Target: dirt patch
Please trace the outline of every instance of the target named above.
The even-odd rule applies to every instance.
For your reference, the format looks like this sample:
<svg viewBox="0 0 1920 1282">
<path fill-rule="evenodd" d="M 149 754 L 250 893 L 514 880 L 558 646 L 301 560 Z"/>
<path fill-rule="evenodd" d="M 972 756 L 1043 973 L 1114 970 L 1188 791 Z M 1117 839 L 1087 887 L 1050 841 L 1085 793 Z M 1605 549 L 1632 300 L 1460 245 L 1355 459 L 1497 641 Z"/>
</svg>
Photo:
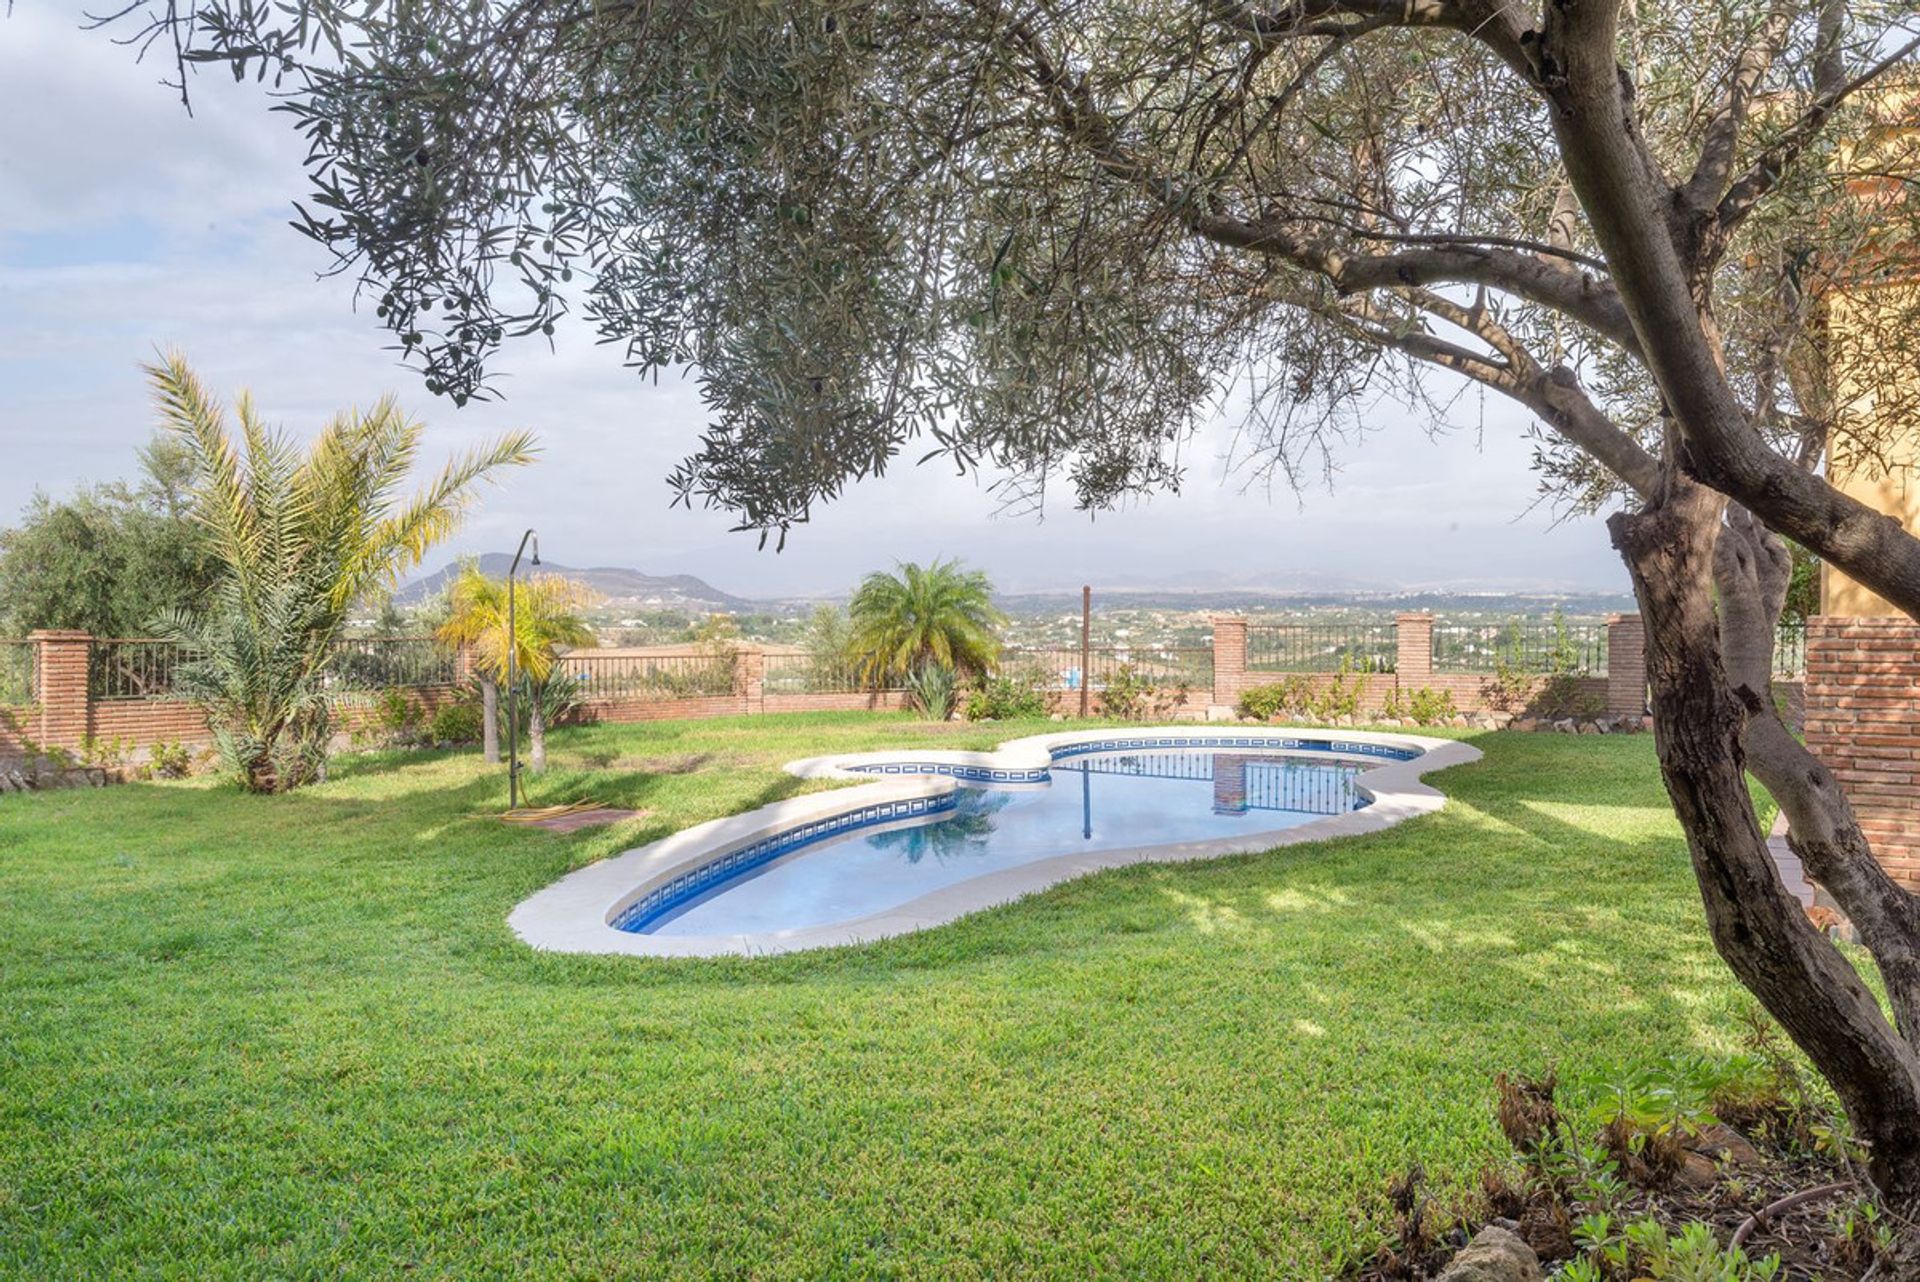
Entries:
<svg viewBox="0 0 1920 1282">
<path fill-rule="evenodd" d="M 625 820 L 649 817 L 655 812 L 651 810 L 631 810 L 611 808 L 599 808 L 528 823 L 526 826 L 559 833 L 569 833 L 588 828 L 598 827 Z"/>
</svg>

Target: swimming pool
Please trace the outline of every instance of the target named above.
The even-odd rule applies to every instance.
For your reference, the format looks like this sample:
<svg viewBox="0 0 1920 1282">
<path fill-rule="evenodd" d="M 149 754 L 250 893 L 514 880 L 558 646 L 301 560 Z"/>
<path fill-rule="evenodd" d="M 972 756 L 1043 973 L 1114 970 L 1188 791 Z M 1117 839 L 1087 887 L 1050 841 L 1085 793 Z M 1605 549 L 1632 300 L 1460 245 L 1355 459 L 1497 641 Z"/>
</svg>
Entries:
<svg viewBox="0 0 1920 1282">
<path fill-rule="evenodd" d="M 1365 767 L 1354 763 L 1244 750 L 1170 748 L 1081 754 L 1053 764 L 1048 784 L 962 782 L 951 805 L 901 824 L 827 834 L 684 896 L 628 912 L 612 924 L 618 929 L 677 936 L 764 932 L 821 925 L 866 916 L 986 874 L 1077 851 L 1100 851 L 1280 830 L 1361 807 L 1368 799 L 1355 784 Z"/>
<path fill-rule="evenodd" d="M 935 925 L 1090 871 L 1136 862 L 1194 859 L 1382 828 L 1443 803 L 1418 775 L 1480 756 L 1468 745 L 1410 735 L 1166 726 L 1136 731 L 1073 731 L 1012 741 L 991 752 L 938 751 L 850 754 L 791 763 L 787 769 L 803 777 L 867 781 L 861 786 L 805 795 L 695 827 L 571 874 L 517 906 L 509 921 L 526 942 L 545 949 L 666 955 L 779 952 L 869 940 Z"/>
</svg>

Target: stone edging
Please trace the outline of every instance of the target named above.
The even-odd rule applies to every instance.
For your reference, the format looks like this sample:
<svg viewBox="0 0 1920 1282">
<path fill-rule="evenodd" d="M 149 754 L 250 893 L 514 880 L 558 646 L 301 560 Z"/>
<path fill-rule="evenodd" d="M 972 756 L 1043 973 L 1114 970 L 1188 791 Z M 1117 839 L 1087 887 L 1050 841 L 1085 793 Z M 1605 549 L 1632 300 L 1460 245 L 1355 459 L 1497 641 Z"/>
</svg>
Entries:
<svg viewBox="0 0 1920 1282">
<path fill-rule="evenodd" d="M 544 951 L 655 956 L 762 955 L 868 942 L 936 926 L 1094 871 L 1142 862 L 1182 862 L 1377 831 L 1444 806 L 1444 796 L 1420 780 L 1425 773 L 1478 760 L 1481 752 L 1465 743 L 1422 736 L 1351 730 L 1327 731 L 1186 725 L 1057 733 L 1012 740 L 989 752 L 900 750 L 809 758 L 786 766 L 800 778 L 865 780 L 864 785 L 797 797 L 692 827 L 573 872 L 518 904 L 507 919 L 522 941 Z M 1062 855 L 987 874 L 857 920 L 760 934 L 664 937 L 620 931 L 609 924 L 642 897 L 768 838 L 898 803 L 903 817 L 889 826 L 917 823 L 959 786 L 951 775 L 917 774 L 874 778 L 874 767 L 899 763 L 1022 774 L 1043 773 L 1060 751 L 1116 738 L 1128 742 L 1179 739 L 1184 747 L 1217 743 L 1240 750 L 1306 750 L 1353 762 L 1376 759 L 1367 749 L 1412 749 L 1421 754 L 1409 760 L 1389 760 L 1357 777 L 1356 785 L 1372 802 L 1358 810 L 1279 830 L 1192 842 Z"/>
</svg>

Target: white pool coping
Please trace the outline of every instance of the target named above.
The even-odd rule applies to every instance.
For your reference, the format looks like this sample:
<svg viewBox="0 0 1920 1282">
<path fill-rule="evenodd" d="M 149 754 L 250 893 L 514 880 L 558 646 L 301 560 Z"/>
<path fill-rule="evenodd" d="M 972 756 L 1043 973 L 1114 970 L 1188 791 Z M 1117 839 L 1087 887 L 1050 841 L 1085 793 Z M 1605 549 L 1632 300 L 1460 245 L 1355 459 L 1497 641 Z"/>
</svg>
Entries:
<svg viewBox="0 0 1920 1282">
<path fill-rule="evenodd" d="M 1095 871 L 1145 862 L 1186 862 L 1378 831 L 1445 806 L 1444 795 L 1421 781 L 1426 773 L 1480 760 L 1480 750 L 1459 741 L 1399 733 L 1279 727 L 1189 725 L 1071 731 L 1020 738 L 987 752 L 907 748 L 802 759 L 785 768 L 803 779 L 866 779 L 864 786 L 807 794 L 694 826 L 573 872 L 521 902 L 509 915 L 509 924 L 525 943 L 544 951 L 665 957 L 756 956 L 871 942 L 937 926 Z M 1149 740 L 1163 736 L 1193 742 L 1182 746 L 1203 747 L 1211 740 L 1263 740 L 1272 746 L 1222 745 L 1225 751 L 1287 750 L 1289 741 L 1377 746 L 1419 751 L 1415 759 L 1397 760 L 1311 749 L 1312 758 L 1377 764 L 1354 782 L 1372 801 L 1360 809 L 1277 830 L 1182 843 L 1071 853 L 985 874 L 859 919 L 773 932 L 703 936 L 656 936 L 620 930 L 610 924 L 629 904 L 680 876 L 762 839 L 878 803 L 941 796 L 960 786 L 952 778 L 930 774 L 876 777 L 856 767 L 906 762 L 1020 770 L 1049 767 L 1057 749 L 1111 739 Z"/>
</svg>

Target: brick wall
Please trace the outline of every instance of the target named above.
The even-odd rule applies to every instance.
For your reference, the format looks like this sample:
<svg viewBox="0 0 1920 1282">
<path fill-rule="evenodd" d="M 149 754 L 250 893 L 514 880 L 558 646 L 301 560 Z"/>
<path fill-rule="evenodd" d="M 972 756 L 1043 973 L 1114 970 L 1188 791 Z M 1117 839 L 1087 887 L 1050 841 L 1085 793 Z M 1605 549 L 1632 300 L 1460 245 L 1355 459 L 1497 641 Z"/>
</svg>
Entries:
<svg viewBox="0 0 1920 1282">
<path fill-rule="evenodd" d="M 1835 773 L 1857 814 L 1865 834 L 1886 867 L 1908 887 L 1920 891 L 1920 624 L 1903 618 L 1861 618 L 1821 616 L 1808 620 L 1805 691 L 1805 731 L 1807 746 Z"/>
<path fill-rule="evenodd" d="M 0 761 L 20 757 L 27 739 L 47 747 L 79 751 L 88 739 L 122 746 L 133 760 L 141 759 L 153 745 L 167 741 L 203 746 L 211 740 L 203 712 L 193 703 L 172 699 L 90 699 L 88 673 L 91 637 L 84 633 L 44 631 L 32 635 L 38 647 L 38 704 L 0 710 Z M 579 723 L 616 723 L 804 711 L 898 710 L 907 707 L 907 696 L 901 691 L 766 694 L 764 655 L 755 647 L 742 647 L 738 652 L 731 694 L 679 699 L 648 697 L 595 700 L 582 704 L 572 720 Z M 345 735 L 371 725 L 376 710 L 371 698 L 353 698 L 335 706 L 335 726 Z M 463 697 L 458 686 L 432 686 L 407 691 L 409 698 L 425 717 Z M 471 672 L 471 658 L 463 653 L 457 671 Z"/>
</svg>

